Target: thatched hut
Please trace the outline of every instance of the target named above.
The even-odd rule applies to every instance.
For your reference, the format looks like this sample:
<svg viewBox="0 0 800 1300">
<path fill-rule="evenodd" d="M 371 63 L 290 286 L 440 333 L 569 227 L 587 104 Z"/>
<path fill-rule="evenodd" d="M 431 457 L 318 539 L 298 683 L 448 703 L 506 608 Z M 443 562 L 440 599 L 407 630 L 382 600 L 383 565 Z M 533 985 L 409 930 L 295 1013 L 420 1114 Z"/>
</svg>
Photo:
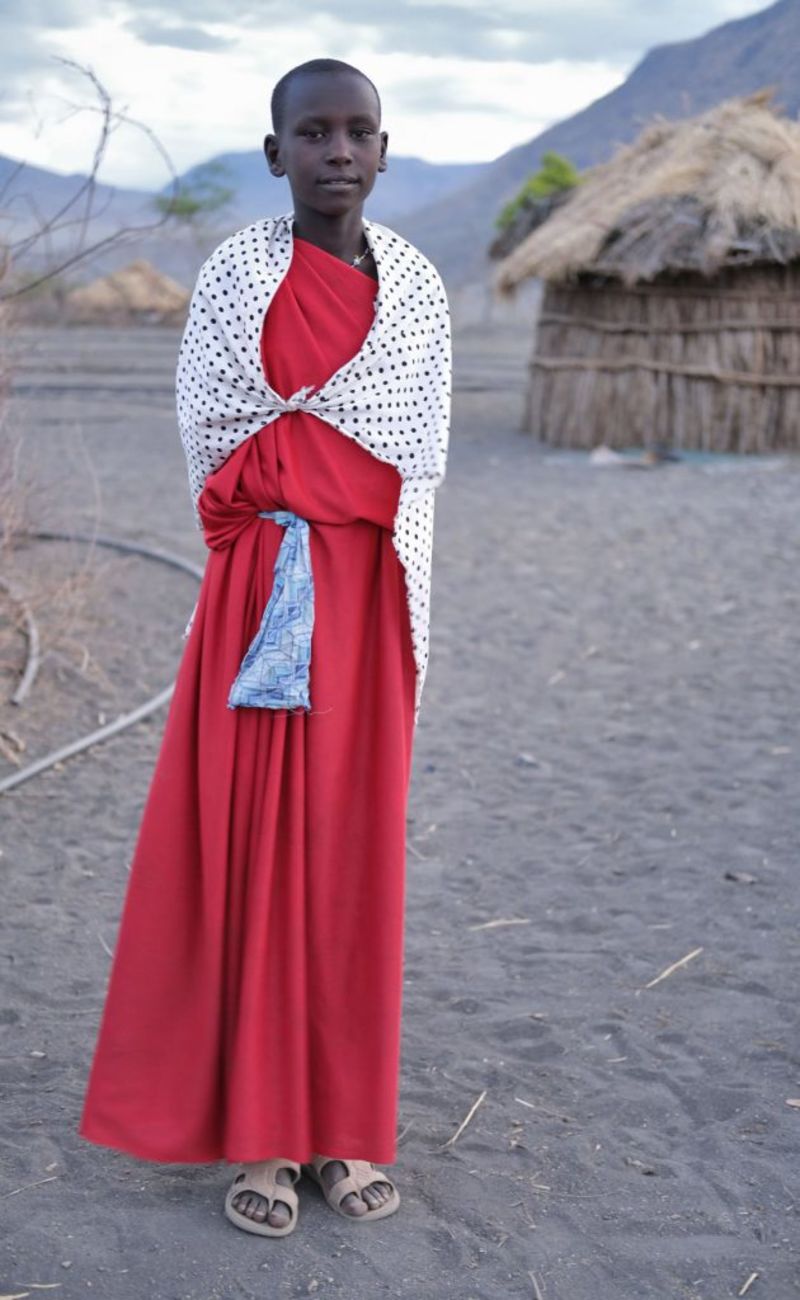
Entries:
<svg viewBox="0 0 800 1300">
<path fill-rule="evenodd" d="M 800 124 L 777 113 L 764 90 L 747 98 L 727 101 L 698 117 L 678 122 L 656 120 L 609 161 L 586 172 L 565 203 L 544 220 L 532 209 L 530 230 L 499 265 L 496 284 L 503 295 L 531 276 L 546 283 L 531 366 L 525 427 L 551 444 L 576 447 L 637 445 L 742 452 L 800 449 Z"/>
<path fill-rule="evenodd" d="M 179 324 L 185 316 L 190 295 L 181 285 L 155 268 L 147 260 L 137 260 L 127 266 L 73 290 L 66 295 L 66 306 L 69 319 L 78 323 L 111 324 L 151 323 L 164 324 Z"/>
</svg>

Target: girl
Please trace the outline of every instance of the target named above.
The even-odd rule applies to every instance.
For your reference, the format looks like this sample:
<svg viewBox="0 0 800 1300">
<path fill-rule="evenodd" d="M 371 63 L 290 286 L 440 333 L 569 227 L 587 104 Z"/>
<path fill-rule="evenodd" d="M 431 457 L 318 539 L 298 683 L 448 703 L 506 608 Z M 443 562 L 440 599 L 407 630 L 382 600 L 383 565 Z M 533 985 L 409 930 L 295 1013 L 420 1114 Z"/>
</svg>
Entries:
<svg viewBox="0 0 800 1300">
<path fill-rule="evenodd" d="M 296 1183 L 304 1168 L 336 1212 L 365 1223 L 396 1211 L 400 1196 L 390 1175 L 374 1166 L 395 1161 L 401 1006 L 406 809 L 413 735 L 426 668 L 433 495 L 445 472 L 450 406 L 450 335 L 446 295 L 436 269 L 401 236 L 362 217 L 363 204 L 387 158 L 377 90 L 361 71 L 335 60 L 312 60 L 285 74 L 272 93 L 273 132 L 263 142 L 270 172 L 290 180 L 294 212 L 257 223 L 225 241 L 201 268 L 180 350 L 177 381 L 179 419 L 195 506 L 209 554 L 137 840 L 113 967 L 79 1131 L 85 1138 L 147 1159 L 182 1163 L 227 1160 L 240 1165 L 224 1201 L 228 1219 L 249 1232 L 283 1237 L 297 1226 Z"/>
</svg>

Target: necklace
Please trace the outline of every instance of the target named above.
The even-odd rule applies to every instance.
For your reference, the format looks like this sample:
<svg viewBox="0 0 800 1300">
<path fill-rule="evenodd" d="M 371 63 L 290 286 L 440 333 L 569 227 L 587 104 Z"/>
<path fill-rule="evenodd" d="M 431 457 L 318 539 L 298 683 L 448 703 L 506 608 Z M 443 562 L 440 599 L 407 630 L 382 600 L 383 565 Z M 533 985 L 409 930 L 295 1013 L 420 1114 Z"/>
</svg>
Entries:
<svg viewBox="0 0 800 1300">
<path fill-rule="evenodd" d="M 371 251 L 365 234 L 365 239 L 366 247 L 362 253 L 354 257 L 351 263 L 352 266 L 358 266 Z"/>
</svg>

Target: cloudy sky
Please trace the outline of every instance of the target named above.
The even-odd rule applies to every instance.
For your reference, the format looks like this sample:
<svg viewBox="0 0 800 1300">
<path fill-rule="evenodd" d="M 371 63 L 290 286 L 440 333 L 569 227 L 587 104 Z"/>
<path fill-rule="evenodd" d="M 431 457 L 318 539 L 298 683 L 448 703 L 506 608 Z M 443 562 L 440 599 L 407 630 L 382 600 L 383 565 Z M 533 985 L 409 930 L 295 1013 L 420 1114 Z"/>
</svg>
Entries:
<svg viewBox="0 0 800 1300">
<path fill-rule="evenodd" d="M 757 0 L 463 0 L 349 0 L 341 5 L 318 0 L 174 0 L 169 4 L 115 0 L 0 0 L 0 153 L 61 171 L 80 171 L 88 167 L 98 122 L 91 110 L 92 96 L 83 78 L 57 61 L 60 56 L 91 67 L 110 93 L 116 107 L 152 128 L 180 171 L 219 152 L 258 147 L 268 124 L 269 93 L 276 79 L 296 63 L 319 56 L 341 58 L 362 68 L 380 87 L 392 152 L 439 161 L 491 160 L 617 86 L 652 45 L 694 37 L 720 23 L 766 7 Z M 163 163 L 145 134 L 122 125 L 115 133 L 103 177 L 117 184 L 155 188 L 167 179 Z"/>
</svg>

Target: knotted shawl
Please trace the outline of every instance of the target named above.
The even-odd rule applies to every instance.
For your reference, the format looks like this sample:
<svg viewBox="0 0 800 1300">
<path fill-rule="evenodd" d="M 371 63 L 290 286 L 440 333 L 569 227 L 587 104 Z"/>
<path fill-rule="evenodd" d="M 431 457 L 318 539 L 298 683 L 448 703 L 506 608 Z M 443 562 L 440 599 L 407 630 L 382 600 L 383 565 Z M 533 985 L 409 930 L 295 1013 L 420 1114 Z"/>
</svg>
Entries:
<svg viewBox="0 0 800 1300">
<path fill-rule="evenodd" d="M 403 480 L 391 536 L 404 572 L 416 673 L 415 719 L 419 711 L 428 658 L 434 491 L 444 478 L 449 435 L 451 388 L 451 330 L 446 291 L 437 271 L 418 249 L 390 229 L 364 218 L 363 227 L 379 276 L 374 320 L 358 353 L 317 389 L 307 385 L 285 400 L 270 387 L 263 373 L 260 345 L 264 315 L 291 262 L 293 212 L 254 223 L 223 241 L 202 265 L 193 294 L 177 362 L 177 410 L 197 525 L 202 528 L 197 502 L 205 481 L 244 440 L 286 412 L 300 410 L 312 413 L 398 470 Z"/>
</svg>

